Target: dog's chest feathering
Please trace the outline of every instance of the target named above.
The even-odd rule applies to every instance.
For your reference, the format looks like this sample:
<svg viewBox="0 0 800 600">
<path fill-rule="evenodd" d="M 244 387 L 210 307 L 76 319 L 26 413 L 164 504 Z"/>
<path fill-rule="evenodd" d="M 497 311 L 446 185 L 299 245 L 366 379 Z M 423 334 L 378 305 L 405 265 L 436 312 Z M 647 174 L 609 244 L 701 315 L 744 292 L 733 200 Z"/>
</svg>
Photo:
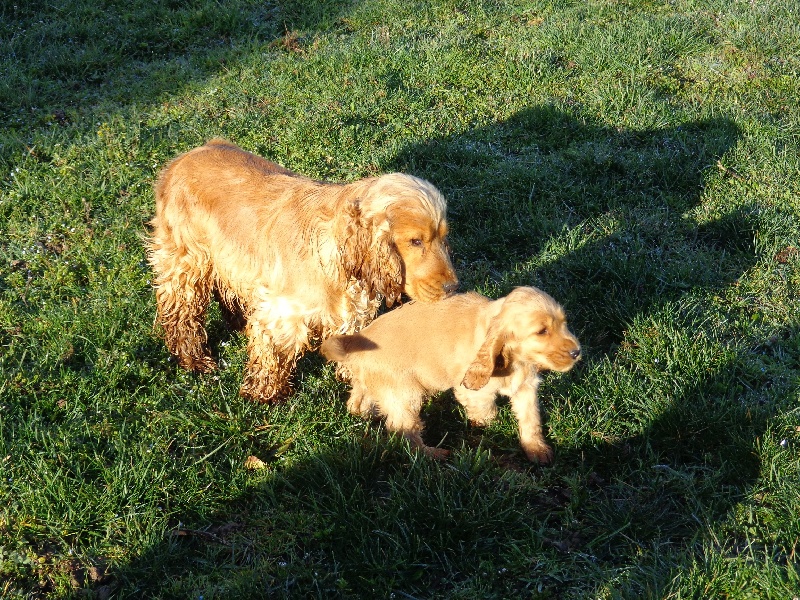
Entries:
<svg viewBox="0 0 800 600">
<path fill-rule="evenodd" d="M 366 285 L 355 277 L 351 277 L 342 301 L 341 322 L 336 328 L 331 328 L 330 334 L 350 334 L 361 330 L 375 318 L 383 297 L 375 291 L 371 292 Z"/>
</svg>

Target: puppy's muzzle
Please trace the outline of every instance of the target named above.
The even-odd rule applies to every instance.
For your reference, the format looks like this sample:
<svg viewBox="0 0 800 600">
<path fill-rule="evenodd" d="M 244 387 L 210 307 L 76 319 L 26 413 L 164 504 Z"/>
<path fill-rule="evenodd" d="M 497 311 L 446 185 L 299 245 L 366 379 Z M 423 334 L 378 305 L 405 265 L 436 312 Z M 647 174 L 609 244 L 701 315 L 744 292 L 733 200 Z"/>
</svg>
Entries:
<svg viewBox="0 0 800 600">
<path fill-rule="evenodd" d="M 580 348 L 569 351 L 569 355 L 573 360 L 577 360 L 581 355 L 581 351 Z"/>
<path fill-rule="evenodd" d="M 449 295 L 455 293 L 459 287 L 459 283 L 457 279 L 452 282 L 447 283 L 443 285 L 443 289 L 445 294 Z"/>
</svg>

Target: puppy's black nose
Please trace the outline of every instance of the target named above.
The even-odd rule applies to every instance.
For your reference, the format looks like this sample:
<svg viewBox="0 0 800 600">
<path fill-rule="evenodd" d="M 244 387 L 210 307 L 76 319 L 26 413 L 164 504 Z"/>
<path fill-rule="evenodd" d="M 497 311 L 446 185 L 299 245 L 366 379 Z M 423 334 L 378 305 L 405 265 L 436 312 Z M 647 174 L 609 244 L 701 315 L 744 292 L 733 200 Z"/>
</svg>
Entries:
<svg viewBox="0 0 800 600">
<path fill-rule="evenodd" d="M 459 286 L 459 282 L 457 281 L 453 283 L 444 284 L 443 289 L 447 294 L 451 294 L 455 292 L 458 288 Z"/>
<path fill-rule="evenodd" d="M 572 358 L 576 360 L 580 357 L 581 353 L 581 349 L 575 349 L 571 351 L 570 350 L 569 354 Z"/>
</svg>

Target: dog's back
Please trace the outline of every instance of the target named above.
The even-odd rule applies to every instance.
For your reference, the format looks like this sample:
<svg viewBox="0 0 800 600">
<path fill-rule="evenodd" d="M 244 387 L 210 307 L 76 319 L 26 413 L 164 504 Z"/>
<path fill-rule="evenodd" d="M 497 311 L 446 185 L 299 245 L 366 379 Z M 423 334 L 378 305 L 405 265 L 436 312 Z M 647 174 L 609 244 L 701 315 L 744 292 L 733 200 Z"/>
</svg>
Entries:
<svg viewBox="0 0 800 600">
<path fill-rule="evenodd" d="M 160 180 L 157 185 L 157 189 L 166 185 L 168 180 L 175 177 L 184 177 L 188 175 L 195 179 L 205 179 L 209 181 L 226 181 L 230 176 L 230 172 L 242 168 L 247 169 L 249 176 L 254 170 L 265 176 L 274 175 L 283 175 L 308 179 L 278 164 L 246 151 L 232 143 L 220 138 L 214 138 L 202 146 L 193 149 L 177 157 L 162 171 Z"/>
</svg>

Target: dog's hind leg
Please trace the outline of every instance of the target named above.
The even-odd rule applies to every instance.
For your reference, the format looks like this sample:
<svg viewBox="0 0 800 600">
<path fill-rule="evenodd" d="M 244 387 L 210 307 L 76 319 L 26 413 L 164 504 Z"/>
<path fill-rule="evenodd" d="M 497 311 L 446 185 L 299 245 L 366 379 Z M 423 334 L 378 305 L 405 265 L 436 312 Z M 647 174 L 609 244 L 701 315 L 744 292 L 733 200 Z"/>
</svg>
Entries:
<svg viewBox="0 0 800 600">
<path fill-rule="evenodd" d="M 229 331 L 243 331 L 246 325 L 245 311 L 239 299 L 234 296 L 223 293 L 219 288 L 215 286 L 214 291 L 214 296 L 219 305 L 221 314 Z"/>
<path fill-rule="evenodd" d="M 185 247 L 177 247 L 172 240 L 159 236 L 157 231 L 148 247 L 149 261 L 155 273 L 154 283 L 157 305 L 157 319 L 162 328 L 167 347 L 184 369 L 208 373 L 216 368 L 216 363 L 211 357 L 207 344 L 207 334 L 205 328 L 205 317 L 212 291 L 211 265 L 206 256 L 200 253 L 192 253 Z"/>
</svg>

